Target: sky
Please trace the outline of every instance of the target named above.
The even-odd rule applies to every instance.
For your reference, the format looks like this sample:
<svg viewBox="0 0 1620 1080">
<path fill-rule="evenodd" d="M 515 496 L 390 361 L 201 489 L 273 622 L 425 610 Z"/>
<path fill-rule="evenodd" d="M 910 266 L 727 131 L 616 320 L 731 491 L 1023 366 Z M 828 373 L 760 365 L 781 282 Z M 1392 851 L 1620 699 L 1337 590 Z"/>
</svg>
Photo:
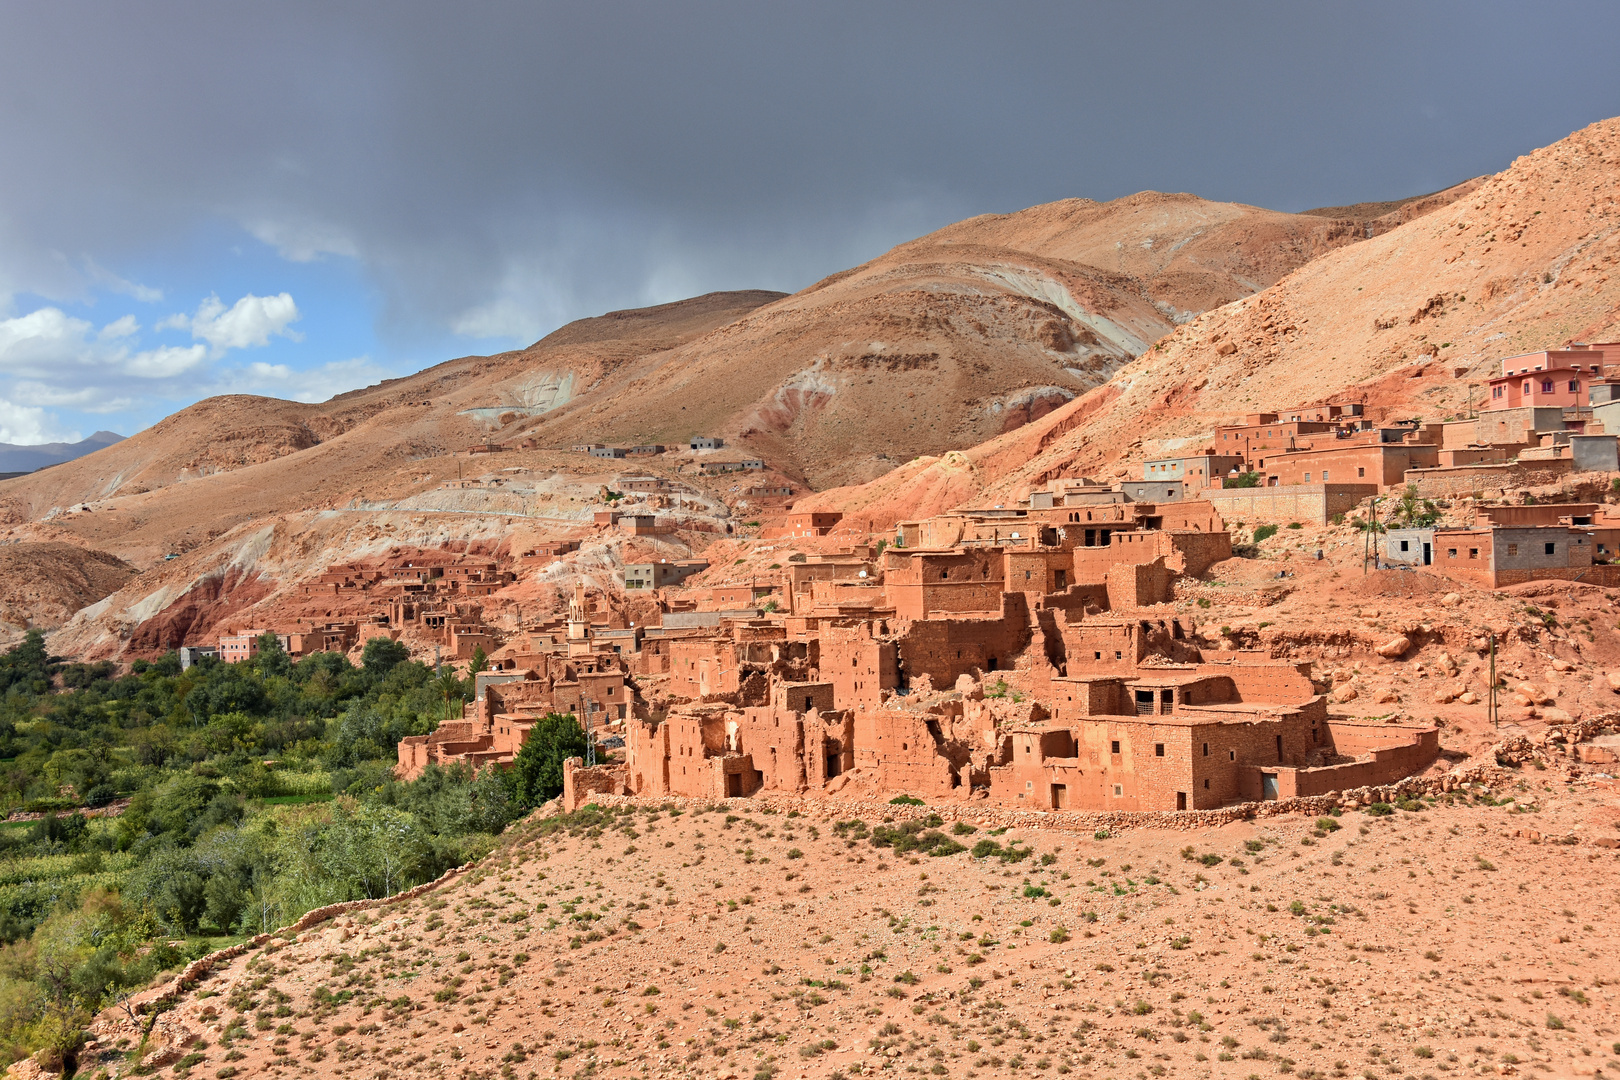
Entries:
<svg viewBox="0 0 1620 1080">
<path fill-rule="evenodd" d="M 525 346 L 572 319 L 726 289 L 796 290 L 954 220 L 1072 197 L 1108 200 L 1149 188 L 1292 211 L 1425 193 L 1507 166 L 1516 157 L 1620 111 L 1620 6 L 1612 3 L 1259 3 L 1168 0 L 1122 3 L 502 3 L 95 3 L 20 0 L 0 6 L 0 443 L 71 441 L 103 428 L 128 435 L 207 395 L 242 392 L 313 401 L 452 358 Z"/>
</svg>

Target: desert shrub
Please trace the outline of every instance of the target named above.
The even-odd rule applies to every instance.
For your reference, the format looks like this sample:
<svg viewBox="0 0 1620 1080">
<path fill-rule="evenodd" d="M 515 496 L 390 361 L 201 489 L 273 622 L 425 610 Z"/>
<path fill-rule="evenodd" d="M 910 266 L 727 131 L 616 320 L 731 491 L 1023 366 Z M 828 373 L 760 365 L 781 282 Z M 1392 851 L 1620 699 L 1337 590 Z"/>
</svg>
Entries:
<svg viewBox="0 0 1620 1080">
<path fill-rule="evenodd" d="M 907 794 L 903 794 L 889 800 L 890 805 L 915 806 L 921 806 L 925 805 L 924 801 L 919 798 L 914 797 Z"/>
<path fill-rule="evenodd" d="M 1259 543 L 1274 536 L 1278 531 L 1278 526 L 1274 524 L 1266 524 L 1257 527 L 1254 531 L 1253 538 L 1255 543 Z"/>
</svg>

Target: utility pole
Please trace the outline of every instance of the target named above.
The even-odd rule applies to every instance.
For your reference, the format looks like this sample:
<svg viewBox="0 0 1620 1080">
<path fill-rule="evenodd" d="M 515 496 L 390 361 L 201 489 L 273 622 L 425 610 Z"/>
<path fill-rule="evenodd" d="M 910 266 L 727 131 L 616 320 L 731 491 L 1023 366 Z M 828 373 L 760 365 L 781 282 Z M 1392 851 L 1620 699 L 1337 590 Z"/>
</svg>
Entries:
<svg viewBox="0 0 1620 1080">
<path fill-rule="evenodd" d="M 1493 730 L 1498 726 L 1497 705 L 1496 647 L 1494 631 L 1489 633 L 1490 662 L 1490 682 L 1488 702 L 1488 712 Z"/>
<path fill-rule="evenodd" d="M 585 767 L 593 767 L 596 763 L 595 744 L 591 716 L 590 703 L 588 699 L 582 695 L 581 702 L 581 708 L 584 715 L 584 729 L 586 741 L 585 762 Z"/>
</svg>

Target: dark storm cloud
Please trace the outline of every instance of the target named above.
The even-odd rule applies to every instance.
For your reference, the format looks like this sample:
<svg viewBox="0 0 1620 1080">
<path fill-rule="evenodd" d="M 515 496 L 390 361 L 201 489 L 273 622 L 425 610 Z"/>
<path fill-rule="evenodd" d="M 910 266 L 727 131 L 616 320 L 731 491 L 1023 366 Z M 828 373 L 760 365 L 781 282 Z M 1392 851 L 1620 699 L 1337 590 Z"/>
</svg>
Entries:
<svg viewBox="0 0 1620 1080">
<path fill-rule="evenodd" d="M 794 288 L 959 217 L 1073 196 L 1107 199 L 1148 187 L 1290 209 L 1419 193 L 1506 166 L 1513 157 L 1617 111 L 1620 10 L 1609 4 L 805 4 L 85 4 L 54 2 L 0 8 L 0 315 L 7 295 L 30 293 L 61 300 L 121 286 L 115 272 L 211 222 L 239 225 L 291 258 L 356 257 L 377 289 L 384 337 L 447 329 L 473 336 L 534 336 L 568 318 L 722 287 Z"/>
</svg>

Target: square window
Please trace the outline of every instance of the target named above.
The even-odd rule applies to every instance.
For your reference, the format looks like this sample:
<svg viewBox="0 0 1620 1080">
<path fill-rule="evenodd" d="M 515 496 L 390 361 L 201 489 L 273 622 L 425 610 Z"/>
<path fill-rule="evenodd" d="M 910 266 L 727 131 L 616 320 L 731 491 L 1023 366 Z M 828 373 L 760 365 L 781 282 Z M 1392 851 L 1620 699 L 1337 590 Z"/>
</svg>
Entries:
<svg viewBox="0 0 1620 1080">
<path fill-rule="evenodd" d="M 1155 757 L 1165 757 L 1165 748 L 1164 744 L 1155 744 Z"/>
<path fill-rule="evenodd" d="M 1509 543 L 1507 546 L 1507 554 L 1510 556 L 1518 556 L 1518 543 Z"/>
<path fill-rule="evenodd" d="M 1552 555 L 1556 554 L 1556 542 L 1548 542 L 1544 544 L 1544 554 L 1548 555 Z"/>
<path fill-rule="evenodd" d="M 1113 786 L 1113 792 L 1116 797 L 1121 797 L 1123 793 L 1122 785 L 1117 784 Z"/>
<path fill-rule="evenodd" d="M 1120 746 L 1120 742 L 1116 740 L 1111 742 L 1111 754 L 1117 755 L 1121 753 Z"/>
<path fill-rule="evenodd" d="M 1479 548 L 1469 548 L 1469 559 L 1477 559 L 1479 555 Z"/>
<path fill-rule="evenodd" d="M 1403 553 L 1409 551 L 1409 542 L 1403 539 L 1400 543 L 1400 549 Z"/>
<path fill-rule="evenodd" d="M 1447 553 L 1449 558 L 1457 558 L 1457 548 L 1448 548 Z"/>
</svg>

